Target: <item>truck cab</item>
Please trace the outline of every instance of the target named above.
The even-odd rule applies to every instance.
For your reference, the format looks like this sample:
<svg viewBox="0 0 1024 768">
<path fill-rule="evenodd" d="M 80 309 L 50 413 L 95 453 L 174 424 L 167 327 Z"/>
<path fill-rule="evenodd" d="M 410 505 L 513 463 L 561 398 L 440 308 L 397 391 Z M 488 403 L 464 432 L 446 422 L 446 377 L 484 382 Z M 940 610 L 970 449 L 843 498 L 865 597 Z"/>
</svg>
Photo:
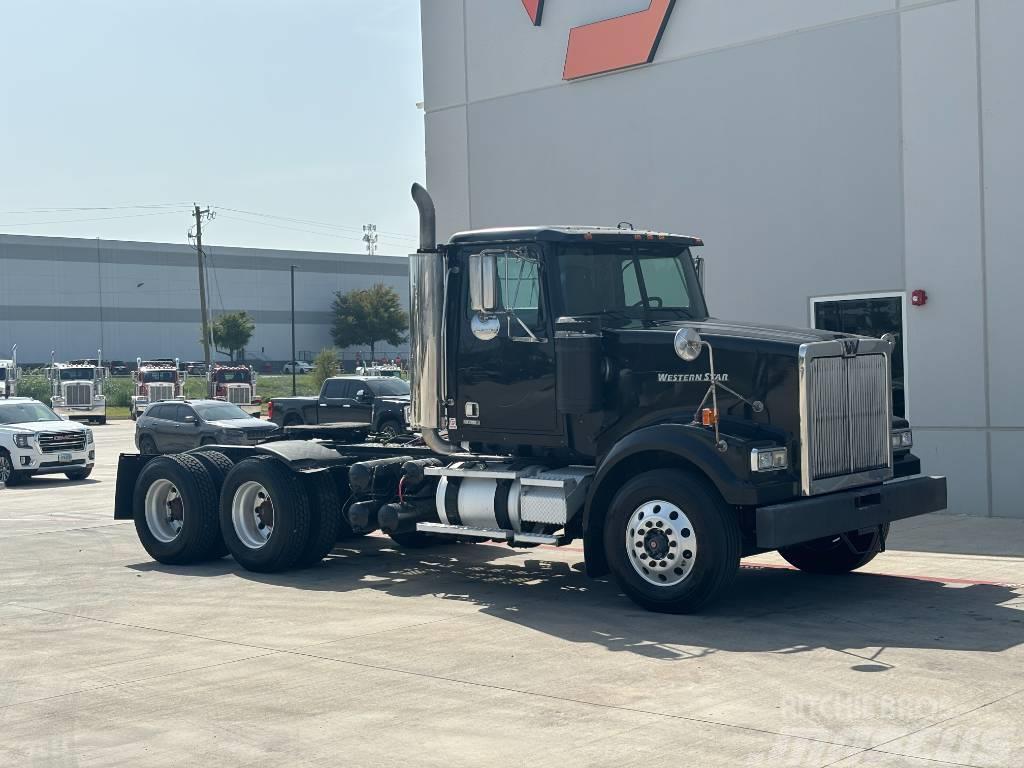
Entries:
<svg viewBox="0 0 1024 768">
<path fill-rule="evenodd" d="M 132 373 L 135 391 L 130 400 L 130 416 L 135 421 L 150 403 L 165 400 L 183 399 L 185 394 L 184 389 L 187 374 L 181 370 L 178 359 L 159 359 L 145 361 L 137 357 L 136 370 Z"/>
<path fill-rule="evenodd" d="M 52 363 L 46 371 L 51 387 L 51 408 L 59 415 L 72 420 L 79 420 L 100 424 L 106 424 L 106 398 L 103 389 L 110 374 L 98 358 L 92 359 L 75 360 L 64 363 Z"/>
<path fill-rule="evenodd" d="M 17 397 L 17 390 L 18 384 L 21 374 L 21 370 L 17 365 L 16 359 L 0 359 L 0 399 L 6 399 Z"/>
<path fill-rule="evenodd" d="M 207 375 L 209 394 L 210 399 L 224 400 L 238 406 L 248 414 L 258 418 L 261 414 L 262 400 L 255 395 L 255 391 L 257 374 L 251 366 L 228 364 L 213 364 Z"/>
</svg>

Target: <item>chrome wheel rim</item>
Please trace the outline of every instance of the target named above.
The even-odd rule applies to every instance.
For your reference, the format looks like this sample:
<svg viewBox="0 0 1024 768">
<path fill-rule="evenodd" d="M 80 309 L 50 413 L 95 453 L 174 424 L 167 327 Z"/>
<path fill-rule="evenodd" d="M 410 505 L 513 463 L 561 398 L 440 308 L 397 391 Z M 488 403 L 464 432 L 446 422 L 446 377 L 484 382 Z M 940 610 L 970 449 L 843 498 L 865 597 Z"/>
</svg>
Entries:
<svg viewBox="0 0 1024 768">
<path fill-rule="evenodd" d="M 0 482 L 5 483 L 9 482 L 13 472 L 13 467 L 10 458 L 5 454 L 0 454 Z"/>
<path fill-rule="evenodd" d="M 148 528 L 154 537 L 162 543 L 169 543 L 175 540 L 180 534 L 183 527 L 184 511 L 184 503 L 177 488 L 170 480 L 160 479 L 151 484 L 147 491 L 145 499 L 145 515 Z"/>
<path fill-rule="evenodd" d="M 648 583 L 661 587 L 674 586 L 684 581 L 692 573 L 697 554 L 697 541 L 693 526 L 687 515 L 676 505 L 666 500 L 651 500 L 638 507 L 629 518 L 625 533 L 625 543 L 627 558 L 638 575 Z"/>
<path fill-rule="evenodd" d="M 273 534 L 275 518 L 275 510 L 272 498 L 263 485 L 255 481 L 247 481 L 238 487 L 232 500 L 232 524 L 238 540 L 248 549 L 257 550 L 265 546 Z"/>
</svg>

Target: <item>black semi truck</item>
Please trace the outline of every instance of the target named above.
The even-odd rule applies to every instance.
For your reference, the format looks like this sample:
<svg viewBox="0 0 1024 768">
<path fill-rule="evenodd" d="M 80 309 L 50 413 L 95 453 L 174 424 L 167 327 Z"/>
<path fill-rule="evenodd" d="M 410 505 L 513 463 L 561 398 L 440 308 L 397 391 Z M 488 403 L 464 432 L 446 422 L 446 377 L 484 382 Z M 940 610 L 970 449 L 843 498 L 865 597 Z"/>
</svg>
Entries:
<svg viewBox="0 0 1024 768">
<path fill-rule="evenodd" d="M 305 566 L 325 558 L 337 540 L 380 529 L 403 548 L 488 539 L 521 548 L 583 541 L 587 574 L 613 574 L 626 595 L 648 610 L 680 613 L 698 610 L 723 593 L 744 556 L 776 549 L 797 569 L 838 575 L 862 566 L 883 550 L 891 521 L 945 508 L 946 479 L 921 475 L 908 422 L 892 416 L 891 340 L 721 321 L 709 318 L 694 250 L 703 244 L 698 238 L 620 228 L 557 226 L 471 231 L 436 245 L 433 204 L 425 189 L 415 184 L 412 192 L 420 212 L 420 248 L 410 259 L 412 389 L 410 422 L 420 435 L 401 443 L 377 441 L 363 426 L 336 425 L 310 439 L 285 439 L 253 447 L 209 447 L 177 456 L 122 455 L 118 467 L 115 519 L 133 519 L 148 554 L 163 563 L 186 564 L 230 553 L 246 569 L 267 573 Z"/>
</svg>

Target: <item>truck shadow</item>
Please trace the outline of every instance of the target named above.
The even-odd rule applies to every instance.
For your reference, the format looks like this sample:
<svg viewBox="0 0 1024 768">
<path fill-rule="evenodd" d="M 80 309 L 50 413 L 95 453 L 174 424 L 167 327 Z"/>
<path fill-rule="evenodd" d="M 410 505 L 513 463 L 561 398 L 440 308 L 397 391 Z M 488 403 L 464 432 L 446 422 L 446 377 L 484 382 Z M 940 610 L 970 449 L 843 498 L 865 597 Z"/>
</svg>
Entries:
<svg viewBox="0 0 1024 768">
<path fill-rule="evenodd" d="M 854 653 L 851 649 L 907 648 L 999 652 L 1024 643 L 1024 590 L 990 583 L 946 583 L 923 579 L 862 573 L 839 577 L 819 577 L 783 568 L 745 565 L 726 598 L 697 616 L 672 616 L 647 613 L 630 602 L 610 579 L 591 580 L 582 573 L 582 564 L 544 558 L 544 551 L 515 552 L 499 546 L 460 544 L 424 550 L 399 550 L 385 538 L 369 537 L 352 546 L 339 545 L 322 565 L 307 570 L 272 575 L 249 573 L 228 558 L 187 569 L 191 576 L 220 576 L 231 573 L 248 580 L 290 589 L 335 592 L 374 590 L 396 597 L 425 597 L 472 604 L 483 613 L 572 642 L 599 645 L 616 652 L 627 652 L 662 660 L 682 661 L 721 652 L 768 652 L 796 654 L 824 648 L 849 655 L 851 670 L 882 673 L 892 668 L 867 651 Z M 180 568 L 148 563 L 130 567 L 142 570 L 181 572 Z"/>
</svg>

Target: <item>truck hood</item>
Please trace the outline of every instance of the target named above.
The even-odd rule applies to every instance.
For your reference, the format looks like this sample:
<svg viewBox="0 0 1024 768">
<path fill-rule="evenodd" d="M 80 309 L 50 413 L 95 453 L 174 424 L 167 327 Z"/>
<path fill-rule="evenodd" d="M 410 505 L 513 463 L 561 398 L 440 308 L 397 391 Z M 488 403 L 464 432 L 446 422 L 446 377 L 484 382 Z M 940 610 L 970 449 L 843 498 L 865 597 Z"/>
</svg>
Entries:
<svg viewBox="0 0 1024 768">
<path fill-rule="evenodd" d="M 387 403 L 398 405 L 410 404 L 411 398 L 409 395 L 389 395 L 387 396 L 379 396 L 376 398 L 378 402 Z"/>
<path fill-rule="evenodd" d="M 59 421 L 51 421 L 29 422 L 16 424 L 0 425 L 0 430 L 11 432 L 45 433 L 68 432 L 86 432 L 87 428 L 75 422 L 61 420 Z"/>
</svg>

